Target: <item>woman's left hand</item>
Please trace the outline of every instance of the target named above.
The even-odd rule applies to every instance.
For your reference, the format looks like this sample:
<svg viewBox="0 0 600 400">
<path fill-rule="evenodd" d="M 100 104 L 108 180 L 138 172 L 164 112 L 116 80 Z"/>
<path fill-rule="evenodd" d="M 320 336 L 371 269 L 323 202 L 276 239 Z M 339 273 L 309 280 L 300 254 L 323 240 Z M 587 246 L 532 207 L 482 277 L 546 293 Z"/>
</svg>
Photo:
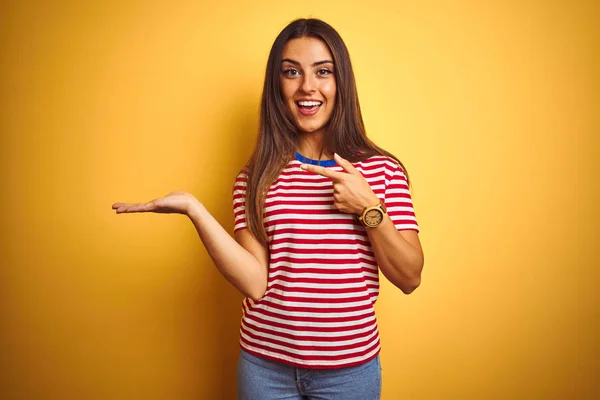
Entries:
<svg viewBox="0 0 600 400">
<path fill-rule="evenodd" d="M 346 172 L 340 172 L 320 166 L 306 164 L 302 164 L 300 168 L 320 175 L 332 179 L 334 192 L 334 204 L 336 208 L 345 213 L 351 214 L 360 215 L 366 207 L 377 205 L 381 201 L 374 193 L 368 183 L 359 171 L 348 161 L 337 154 L 334 154 L 334 158 L 337 163 Z"/>
</svg>

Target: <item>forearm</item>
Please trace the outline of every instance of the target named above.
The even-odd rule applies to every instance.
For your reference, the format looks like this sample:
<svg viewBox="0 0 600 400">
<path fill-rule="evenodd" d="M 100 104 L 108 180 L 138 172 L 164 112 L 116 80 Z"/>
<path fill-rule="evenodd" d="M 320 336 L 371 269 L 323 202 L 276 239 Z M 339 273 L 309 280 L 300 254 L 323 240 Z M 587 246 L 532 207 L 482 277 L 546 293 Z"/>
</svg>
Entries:
<svg viewBox="0 0 600 400">
<path fill-rule="evenodd" d="M 421 278 L 421 273 L 423 266 L 423 255 L 420 249 L 403 238 L 401 234 L 394 225 L 389 216 L 385 215 L 383 222 L 377 228 L 366 228 L 379 268 L 389 281 L 402 290 L 406 294 L 410 293 L 419 286 Z"/>
<path fill-rule="evenodd" d="M 243 294 L 255 300 L 260 299 L 266 291 L 268 266 L 262 264 L 257 258 L 238 243 L 229 234 L 213 217 L 200 202 L 194 201 L 189 210 L 188 215 L 194 225 L 203 244 L 214 263 L 223 276 Z"/>
</svg>

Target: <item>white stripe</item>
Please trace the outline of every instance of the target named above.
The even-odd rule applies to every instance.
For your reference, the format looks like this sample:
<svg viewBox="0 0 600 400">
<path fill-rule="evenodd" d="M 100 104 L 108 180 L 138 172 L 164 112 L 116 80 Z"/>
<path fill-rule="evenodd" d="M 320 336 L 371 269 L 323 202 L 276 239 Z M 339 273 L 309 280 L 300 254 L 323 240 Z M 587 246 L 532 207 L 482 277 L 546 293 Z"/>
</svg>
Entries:
<svg viewBox="0 0 600 400">
<path fill-rule="evenodd" d="M 269 192 L 271 194 L 277 195 L 278 194 L 282 195 L 289 194 L 299 196 L 304 196 L 316 194 L 320 195 L 325 196 L 329 195 L 330 199 L 333 191 L 332 187 L 327 188 L 323 189 L 317 189 L 313 187 L 312 189 L 306 191 L 296 190 L 285 189 L 285 190 L 281 189 L 277 189 Z"/>
<path fill-rule="evenodd" d="M 277 181 L 271 186 L 270 191 L 273 190 L 288 188 L 292 186 L 296 187 L 300 187 L 304 188 L 305 187 L 308 189 L 316 187 L 321 187 L 319 188 L 327 187 L 331 188 L 333 184 L 331 180 L 327 180 L 310 182 L 300 181 Z"/>
<path fill-rule="evenodd" d="M 376 177 L 380 179 L 385 177 L 386 173 L 390 175 L 392 175 L 392 173 L 389 169 L 384 166 L 372 169 L 368 169 L 361 166 L 358 166 L 356 169 L 366 176 L 367 179 Z"/>
<path fill-rule="evenodd" d="M 333 212 L 337 212 L 337 208 L 333 205 L 322 205 L 300 204 L 291 205 L 287 204 L 281 204 L 273 205 L 266 203 L 265 206 L 265 212 L 270 212 L 274 211 L 285 210 L 289 211 L 289 214 L 296 215 L 300 217 L 308 214 L 295 214 L 294 211 L 299 210 L 328 210 Z"/>
<path fill-rule="evenodd" d="M 387 188 L 386 195 L 388 197 L 393 197 L 389 195 L 398 194 L 405 194 L 405 195 L 410 193 L 408 189 L 404 188 L 395 188 L 393 189 L 389 188 L 388 190 Z"/>
<path fill-rule="evenodd" d="M 415 210 L 411 207 L 401 206 L 394 206 L 392 205 L 387 207 L 388 213 L 389 211 L 400 212 L 409 212 L 413 213 L 414 211 Z"/>
<path fill-rule="evenodd" d="M 331 309 L 336 308 L 348 308 L 352 307 L 373 306 L 370 300 L 350 301 L 342 303 L 327 303 L 326 301 L 322 301 L 311 303 L 283 300 L 276 298 L 269 297 L 268 301 L 275 304 L 283 305 L 293 307 L 303 307 Z M 323 313 L 322 316 L 329 316 L 331 313 Z"/>
<path fill-rule="evenodd" d="M 363 279 L 365 278 L 361 270 L 357 273 L 335 273 L 331 274 L 323 273 L 309 273 L 289 272 L 282 270 L 277 270 L 269 273 L 269 277 L 276 279 L 280 277 L 296 278 L 301 279 L 305 278 L 308 279 L 326 279 L 334 281 L 338 280 L 353 279 Z M 325 268 L 322 270 L 327 271 Z"/>
<path fill-rule="evenodd" d="M 357 236 L 356 234 L 336 233 L 335 232 L 331 233 L 328 228 L 328 233 L 324 234 L 328 239 L 345 240 L 349 241 L 348 245 L 354 245 L 353 242 L 359 240 L 365 242 L 366 238 L 362 236 Z M 318 233 L 323 233 L 323 228 L 315 228 L 316 233 L 302 234 L 292 233 L 278 234 L 277 237 L 278 240 L 283 239 L 288 240 L 286 239 L 292 240 L 296 239 L 300 240 L 309 239 L 319 239 L 314 235 Z M 283 229 L 292 227 L 296 228 L 297 226 L 293 224 L 278 224 L 277 227 L 279 229 Z M 360 226 L 357 228 L 361 228 Z"/>
<path fill-rule="evenodd" d="M 378 337 L 378 332 L 375 331 L 366 336 L 348 340 L 332 340 L 335 338 L 330 336 L 331 340 L 326 341 L 304 340 L 297 340 L 288 338 L 284 338 L 268 333 L 256 331 L 243 322 L 242 324 L 246 330 L 258 337 L 257 339 L 251 338 L 249 341 L 253 342 L 260 341 L 260 338 L 266 338 L 280 341 L 284 340 L 297 346 L 313 346 L 317 347 L 332 346 L 340 346 L 353 345 L 366 342 L 370 343 Z M 309 335 L 308 331 L 305 335 Z M 314 350 L 318 352 L 322 350 Z M 291 334 L 297 334 L 296 332 Z"/>
<path fill-rule="evenodd" d="M 304 193 L 303 195 L 295 197 L 293 196 L 278 196 L 268 197 L 266 200 L 266 204 L 276 201 L 280 201 L 284 202 L 291 201 L 309 201 Z M 332 197 L 329 192 L 327 196 L 310 196 L 310 201 L 332 201 Z"/>
<path fill-rule="evenodd" d="M 396 229 L 399 230 L 414 230 L 412 229 L 419 231 L 419 229 L 418 225 L 414 224 L 395 224 Z"/>
<path fill-rule="evenodd" d="M 348 223 L 348 217 L 342 215 L 338 216 L 334 215 L 301 215 L 281 214 L 279 215 L 272 215 L 265 217 L 265 223 L 269 223 L 267 230 L 273 230 L 275 227 L 279 229 L 293 228 L 296 230 L 316 230 L 313 234 L 323 236 L 327 239 L 331 239 L 335 238 L 336 231 L 356 230 L 360 232 L 359 225 L 353 226 Z M 312 236 L 313 240 L 318 237 Z M 326 219 L 332 220 L 327 221 Z"/>
<path fill-rule="evenodd" d="M 272 343 L 268 342 L 262 343 L 259 340 L 258 343 L 259 343 L 272 348 L 289 352 L 300 355 L 313 356 L 317 356 L 321 355 L 328 356 L 336 356 L 355 353 L 361 352 L 372 346 L 376 339 L 370 341 L 364 345 L 356 348 L 340 350 L 324 350 L 326 351 L 318 350 L 312 350 L 308 351 L 295 349 L 290 347 Z M 241 336 L 247 341 L 251 343 L 257 343 L 256 339 L 251 338 L 245 334 L 246 333 L 241 332 Z M 286 339 L 280 338 L 281 341 Z"/>
<path fill-rule="evenodd" d="M 368 309 L 356 311 L 350 311 L 330 313 L 314 312 L 301 312 L 285 310 L 281 310 L 279 309 L 263 303 L 259 303 L 254 305 L 253 309 L 259 309 L 271 312 L 280 315 L 284 318 L 295 317 L 301 317 L 306 318 L 313 317 L 317 320 L 320 318 L 338 318 L 359 317 L 373 313 L 373 309 Z M 312 327 L 315 324 L 311 324 Z"/>
<path fill-rule="evenodd" d="M 346 250 L 350 251 L 359 249 L 370 252 L 374 252 L 371 247 L 356 243 L 340 244 L 330 244 L 326 243 L 310 244 L 287 242 L 281 242 L 271 246 L 270 247 L 271 250 L 286 249 L 299 249 L 322 250 Z M 348 234 L 343 236 L 349 236 Z M 295 235 L 294 238 L 298 238 Z M 336 239 L 340 239 L 338 236 Z"/>
<path fill-rule="evenodd" d="M 362 270 L 364 271 L 362 273 L 365 278 L 367 281 L 378 282 L 378 273 L 376 272 L 371 272 Z M 366 278 L 370 278 L 369 277 L 373 279 L 366 279 Z"/>
<path fill-rule="evenodd" d="M 392 219 L 395 223 L 398 223 L 400 221 L 410 221 L 408 224 L 409 225 L 417 225 L 416 223 L 416 219 L 414 216 L 404 215 L 400 215 L 396 216 L 393 216 Z M 409 223 L 412 222 L 413 222 L 413 224 Z"/>
<path fill-rule="evenodd" d="M 316 183 L 297 183 L 293 189 L 288 186 L 276 184 L 269 189 L 269 195 L 295 195 L 299 197 L 303 196 L 310 195 L 310 199 L 305 196 L 303 200 L 309 201 L 314 194 L 320 194 L 322 198 L 326 196 L 331 200 L 333 197 L 333 186 L 331 182 L 321 183 L 314 182 Z M 385 190 L 385 182 L 376 184 L 374 184 L 367 179 L 373 191 Z M 272 200 L 270 196 L 267 200 L 268 201 Z"/>
<path fill-rule="evenodd" d="M 340 299 L 344 298 L 350 301 L 364 297 L 365 295 L 369 296 L 368 291 L 357 292 L 347 293 L 316 293 L 287 290 L 284 291 L 279 289 L 269 289 L 268 292 L 270 293 L 278 294 L 282 296 L 292 297 L 311 298 L 319 299 L 319 303 L 320 301 L 326 302 L 330 299 Z M 268 297 L 268 293 L 264 295 Z"/>
</svg>

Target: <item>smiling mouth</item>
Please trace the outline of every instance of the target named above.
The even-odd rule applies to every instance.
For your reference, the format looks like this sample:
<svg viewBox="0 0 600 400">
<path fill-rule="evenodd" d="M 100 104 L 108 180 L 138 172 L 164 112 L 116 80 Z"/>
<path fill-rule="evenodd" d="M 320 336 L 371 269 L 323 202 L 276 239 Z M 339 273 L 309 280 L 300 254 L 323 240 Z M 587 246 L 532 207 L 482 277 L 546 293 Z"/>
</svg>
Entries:
<svg viewBox="0 0 600 400">
<path fill-rule="evenodd" d="M 295 103 L 300 113 L 305 116 L 310 116 L 315 114 L 319 109 L 323 102 L 319 101 L 296 101 Z"/>
</svg>

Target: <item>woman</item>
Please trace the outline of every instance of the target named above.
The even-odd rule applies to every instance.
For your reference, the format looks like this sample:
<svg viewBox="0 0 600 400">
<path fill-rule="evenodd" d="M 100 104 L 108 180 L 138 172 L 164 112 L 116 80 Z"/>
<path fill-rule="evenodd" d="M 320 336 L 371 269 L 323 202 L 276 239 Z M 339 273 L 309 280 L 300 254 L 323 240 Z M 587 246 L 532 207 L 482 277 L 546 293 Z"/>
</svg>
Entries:
<svg viewBox="0 0 600 400">
<path fill-rule="evenodd" d="M 238 367 L 238 393 L 240 399 L 379 399 L 381 390 L 380 347 L 374 307 L 378 294 L 378 268 L 396 286 L 408 295 L 420 284 L 423 256 L 404 167 L 395 157 L 373 144 L 366 136 L 348 51 L 340 36 L 331 26 L 317 19 L 302 19 L 291 22 L 277 37 L 269 55 L 262 98 L 259 134 L 255 151 L 248 164 L 237 177 L 233 196 L 235 219 L 234 240 L 190 193 L 176 192 L 144 204 L 114 203 L 117 213 L 148 212 L 182 213 L 188 215 L 218 269 L 245 296 L 240 334 L 241 352 Z"/>
</svg>

